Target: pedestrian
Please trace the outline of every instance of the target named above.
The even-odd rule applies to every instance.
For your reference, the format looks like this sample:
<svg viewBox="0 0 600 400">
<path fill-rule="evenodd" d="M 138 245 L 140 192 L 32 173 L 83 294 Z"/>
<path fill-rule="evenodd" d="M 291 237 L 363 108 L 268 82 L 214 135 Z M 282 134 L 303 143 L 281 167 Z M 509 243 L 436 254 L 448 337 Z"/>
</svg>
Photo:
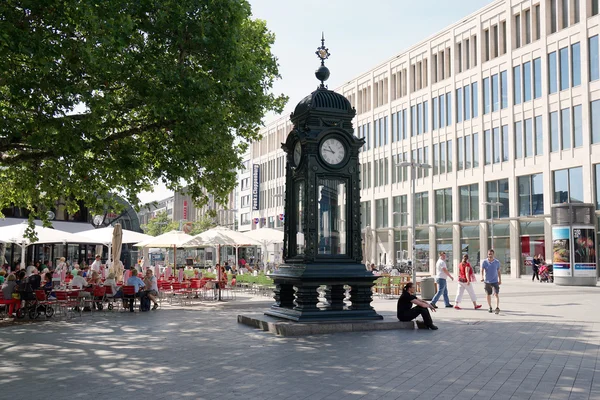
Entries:
<svg viewBox="0 0 600 400">
<path fill-rule="evenodd" d="M 532 283 L 537 277 L 538 281 L 540 281 L 539 274 L 539 268 L 541 264 L 542 258 L 541 254 L 537 256 L 534 255 L 532 269 L 533 274 L 532 277 Z"/>
<path fill-rule="evenodd" d="M 415 288 L 412 282 L 408 282 L 403 288 L 403 290 L 397 304 L 397 318 L 401 321 L 405 322 L 415 320 L 420 314 L 423 319 L 422 325 L 418 320 L 417 324 L 420 329 L 427 329 L 436 330 L 439 328 L 433 324 L 429 311 L 430 309 L 435 312 L 435 308 L 433 305 L 418 299 L 415 295 Z"/>
<path fill-rule="evenodd" d="M 438 290 L 433 298 L 430 303 L 434 308 L 437 308 L 436 303 L 442 295 L 447 308 L 453 307 L 449 299 L 446 280 L 449 278 L 453 281 L 455 280 L 448 270 L 445 260 L 446 260 L 446 253 L 442 251 L 439 254 L 439 258 L 436 264 L 436 282 L 438 285 Z"/>
<path fill-rule="evenodd" d="M 483 260 L 481 266 L 481 281 L 485 283 L 485 290 L 487 298 L 487 302 L 489 307 L 489 313 L 493 312 L 491 301 L 491 296 L 493 292 L 496 299 L 496 306 L 495 313 L 499 314 L 500 311 L 499 306 L 499 286 L 502 284 L 501 279 L 500 262 L 495 257 L 495 251 L 490 248 L 487 259 Z"/>
<path fill-rule="evenodd" d="M 474 309 L 478 309 L 483 306 L 477 304 L 476 300 L 477 300 L 474 290 L 472 282 L 476 280 L 473 269 L 471 265 L 468 261 L 468 254 L 464 254 L 462 261 L 459 265 L 458 288 L 457 294 L 455 300 L 455 309 L 461 309 L 460 305 L 465 289 L 468 293 L 470 298 L 473 303 Z"/>
</svg>

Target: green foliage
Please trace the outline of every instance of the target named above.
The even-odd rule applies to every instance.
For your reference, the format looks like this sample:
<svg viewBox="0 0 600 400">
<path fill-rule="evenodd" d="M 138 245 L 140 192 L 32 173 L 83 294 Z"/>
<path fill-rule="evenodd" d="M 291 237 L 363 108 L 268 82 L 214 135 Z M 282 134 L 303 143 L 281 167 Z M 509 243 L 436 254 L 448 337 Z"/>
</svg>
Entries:
<svg viewBox="0 0 600 400">
<path fill-rule="evenodd" d="M 193 223 L 193 227 L 190 233 L 192 235 L 196 235 L 217 226 L 215 222 L 214 217 L 207 214 L 202 215 L 202 217 L 198 220 Z"/>
<path fill-rule="evenodd" d="M 143 233 L 153 236 L 158 236 L 162 234 L 170 231 L 179 229 L 179 222 L 172 221 L 168 218 L 166 210 L 156 213 L 155 217 L 149 220 L 147 225 L 142 225 Z"/>
<path fill-rule="evenodd" d="M 15 205 L 32 211 L 31 217 L 46 220 L 46 211 L 54 207 L 59 199 L 65 202 L 70 215 L 78 209 L 77 200 L 83 200 L 93 211 L 101 211 L 113 202 L 109 193 L 119 193 L 137 207 L 139 194 L 161 180 L 171 190 L 178 190 L 185 181 L 189 195 L 200 205 L 207 200 L 206 193 L 211 193 L 220 203 L 235 185 L 235 170 L 249 141 L 257 139 L 262 117 L 268 110 L 280 111 L 287 98 L 270 93 L 274 80 L 279 77 L 277 61 L 270 50 L 275 38 L 267 29 L 264 21 L 252 19 L 250 5 L 244 0 L 5 0 L 0 3 L 0 188 L 0 208 Z"/>
</svg>

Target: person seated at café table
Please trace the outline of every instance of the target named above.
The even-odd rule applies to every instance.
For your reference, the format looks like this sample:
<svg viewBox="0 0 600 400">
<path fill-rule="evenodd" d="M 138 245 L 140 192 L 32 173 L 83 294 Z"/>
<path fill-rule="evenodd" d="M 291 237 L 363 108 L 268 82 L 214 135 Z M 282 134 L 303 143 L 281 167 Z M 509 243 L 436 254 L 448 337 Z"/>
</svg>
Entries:
<svg viewBox="0 0 600 400">
<path fill-rule="evenodd" d="M 16 286 L 17 288 L 16 280 L 16 276 L 11 273 L 7 277 L 1 287 L 2 292 L 3 296 L 3 304 L 8 304 L 8 313 L 9 317 L 13 316 L 14 312 L 20 308 L 21 300 L 13 298 L 13 294 L 16 293 Z"/>
<path fill-rule="evenodd" d="M 92 285 L 99 285 L 102 283 L 99 272 L 93 271 L 90 278 L 88 279 L 88 283 Z"/>
<path fill-rule="evenodd" d="M 82 277 L 87 278 L 91 276 L 90 267 L 85 265 L 82 271 Z"/>
<path fill-rule="evenodd" d="M 145 275 L 144 281 L 145 287 L 144 295 L 148 297 L 154 304 L 152 310 L 156 310 L 159 305 L 157 301 L 158 289 L 157 280 L 153 273 L 151 269 L 147 269 Z"/>
<path fill-rule="evenodd" d="M 117 286 L 116 279 L 115 280 L 116 275 L 114 272 L 110 272 L 107 278 L 104 282 L 104 286 L 109 287 L 111 287 L 112 291 L 112 295 L 108 295 L 108 297 L 117 298 L 122 298 L 122 293 L 121 289 Z"/>
<path fill-rule="evenodd" d="M 130 286 L 134 286 L 135 297 L 140 297 L 144 294 L 142 290 L 145 286 L 144 281 L 139 278 L 137 269 L 133 268 L 135 269 L 131 269 L 131 277 L 127 280 L 126 285 Z M 130 312 L 133 312 L 133 299 L 129 303 L 129 308 Z"/>
<path fill-rule="evenodd" d="M 52 292 L 53 286 L 52 273 L 48 272 L 44 274 L 43 286 L 40 288 L 45 291 L 47 296 Z"/>
</svg>

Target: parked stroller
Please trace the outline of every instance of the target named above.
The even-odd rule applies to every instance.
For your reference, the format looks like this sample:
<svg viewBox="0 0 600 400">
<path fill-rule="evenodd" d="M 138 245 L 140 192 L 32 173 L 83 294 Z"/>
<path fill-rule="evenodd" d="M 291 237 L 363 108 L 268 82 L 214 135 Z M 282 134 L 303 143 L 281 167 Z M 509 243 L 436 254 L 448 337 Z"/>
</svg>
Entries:
<svg viewBox="0 0 600 400">
<path fill-rule="evenodd" d="M 553 268 L 551 264 L 550 265 L 542 264 L 539 268 L 539 274 L 540 282 L 553 283 Z"/>
</svg>

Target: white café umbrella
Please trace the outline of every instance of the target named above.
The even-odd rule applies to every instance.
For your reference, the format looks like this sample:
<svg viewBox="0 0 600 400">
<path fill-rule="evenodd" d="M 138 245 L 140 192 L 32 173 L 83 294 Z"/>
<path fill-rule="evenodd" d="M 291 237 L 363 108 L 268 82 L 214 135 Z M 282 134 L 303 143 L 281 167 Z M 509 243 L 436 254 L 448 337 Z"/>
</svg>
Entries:
<svg viewBox="0 0 600 400">
<path fill-rule="evenodd" d="M 242 233 L 224 227 L 218 226 L 196 235 L 187 242 L 183 244 L 183 247 L 217 247 L 217 262 L 221 264 L 220 255 L 220 250 L 221 246 L 233 246 L 236 250 L 236 263 L 237 261 L 239 247 L 246 246 L 258 246 L 262 245 L 260 242 Z M 220 282 L 220 270 L 219 268 L 217 280 Z M 220 285 L 218 298 L 221 300 Z"/>
<path fill-rule="evenodd" d="M 113 247 L 112 244 L 115 227 L 116 225 L 96 229 L 92 229 L 77 233 L 78 235 L 85 236 L 96 241 L 108 247 L 108 258 L 110 262 Z M 154 238 L 152 236 L 129 230 L 122 229 L 122 244 L 137 243 Z"/>
<path fill-rule="evenodd" d="M 172 248 L 174 251 L 174 267 L 176 270 L 176 249 L 182 247 L 184 243 L 188 242 L 192 237 L 188 234 L 182 231 L 173 230 L 147 240 L 135 244 L 133 245 L 137 247 L 150 248 Z"/>
<path fill-rule="evenodd" d="M 23 223 L 0 227 L 0 241 L 7 243 L 12 243 L 21 247 L 21 265 L 25 267 L 25 251 L 28 246 L 34 244 L 59 243 L 98 243 L 97 241 L 83 236 L 51 228 L 35 225 L 34 230 L 38 239 L 34 243 L 25 237 L 25 233 L 29 223 L 25 221 Z"/>
<path fill-rule="evenodd" d="M 269 228 L 260 228 L 252 231 L 244 232 L 244 234 L 260 242 L 262 246 L 263 250 L 263 254 L 267 254 L 267 246 L 271 244 L 279 243 L 283 243 L 284 239 L 284 234 L 282 230 L 280 230 Z M 264 264 L 266 269 L 266 262 L 265 264 Z M 262 260 L 265 261 L 266 259 Z"/>
</svg>

